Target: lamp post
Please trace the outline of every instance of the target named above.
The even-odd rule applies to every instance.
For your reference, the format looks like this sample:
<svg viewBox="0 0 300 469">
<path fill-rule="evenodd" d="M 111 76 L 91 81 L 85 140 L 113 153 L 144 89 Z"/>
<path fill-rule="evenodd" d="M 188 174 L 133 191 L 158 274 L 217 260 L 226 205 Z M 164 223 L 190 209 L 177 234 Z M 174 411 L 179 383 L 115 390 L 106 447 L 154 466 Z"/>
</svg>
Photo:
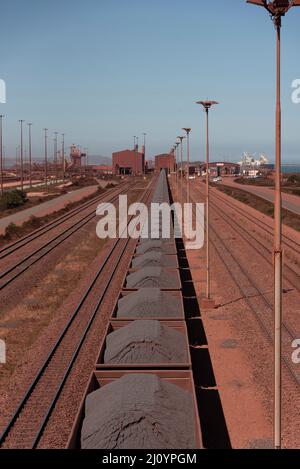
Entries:
<svg viewBox="0 0 300 469">
<path fill-rule="evenodd" d="M 32 127 L 32 123 L 28 123 L 28 137 L 29 161 L 29 184 L 31 190 L 32 184 L 32 136 L 31 131 Z"/>
<path fill-rule="evenodd" d="M 292 6 L 300 6 L 300 0 L 275 0 L 271 1 L 265 0 L 246 0 L 249 3 L 263 7 L 268 11 L 274 23 L 276 31 L 277 52 L 276 79 L 276 147 L 275 192 L 274 215 L 275 220 L 274 233 L 274 312 L 275 318 L 274 322 L 275 326 L 274 335 L 274 445 L 277 450 L 281 448 L 282 433 L 281 429 L 282 421 L 282 362 L 281 358 L 282 354 L 282 267 L 283 260 L 282 249 L 282 205 L 281 182 L 281 31 L 282 19 Z"/>
<path fill-rule="evenodd" d="M 213 305 L 211 297 L 211 290 L 210 267 L 210 240 L 209 229 L 210 223 L 209 214 L 210 202 L 209 179 L 209 111 L 212 106 L 219 103 L 215 101 L 199 101 L 196 103 L 202 105 L 206 113 L 206 279 L 207 277 L 206 286 L 206 301 L 203 302 L 204 306 L 206 303 L 208 306 Z"/>
<path fill-rule="evenodd" d="M 55 174 L 56 184 L 58 180 L 58 164 L 57 160 L 58 148 L 58 132 L 54 132 L 54 160 L 55 170 Z"/>
<path fill-rule="evenodd" d="M 65 135 L 64 133 L 60 136 L 62 136 L 62 166 L 63 178 L 63 182 L 65 179 Z"/>
<path fill-rule="evenodd" d="M 23 192 L 24 182 L 24 176 L 23 169 L 24 171 L 23 162 L 23 126 L 24 120 L 19 120 L 20 126 L 20 152 L 21 176 L 21 189 Z"/>
<path fill-rule="evenodd" d="M 181 130 L 184 130 L 186 132 L 187 136 L 187 174 L 186 178 L 187 186 L 187 203 L 191 202 L 190 201 L 190 185 L 189 181 L 190 171 L 190 136 L 191 128 L 184 128 Z"/>
<path fill-rule="evenodd" d="M 47 189 L 48 168 L 48 160 L 47 162 L 48 154 L 48 149 L 47 145 L 48 133 L 47 135 L 48 130 L 46 127 L 44 130 L 44 169 L 45 185 Z"/>
<path fill-rule="evenodd" d="M 175 143 L 176 149 L 176 186 L 177 198 L 179 198 L 179 177 L 178 173 L 179 169 L 179 161 L 178 152 L 178 148 L 180 144 L 181 143 L 177 142 Z"/>
<path fill-rule="evenodd" d="M 3 121 L 4 115 L 0 115 L 0 163 L 1 169 L 0 167 L 1 173 L 1 197 L 3 194 L 4 189 L 3 186 Z"/>
<path fill-rule="evenodd" d="M 143 133 L 144 139 L 144 160 L 143 164 L 144 168 L 144 173 L 145 175 L 146 161 L 146 138 L 147 134 L 145 133 Z"/>
<path fill-rule="evenodd" d="M 181 176 L 180 174 L 181 180 L 181 204 L 183 201 L 183 173 L 182 175 L 183 169 L 183 140 L 186 138 L 182 136 L 180 136 L 176 137 L 180 140 L 181 150 L 181 158 L 180 156 L 181 162 Z"/>
</svg>

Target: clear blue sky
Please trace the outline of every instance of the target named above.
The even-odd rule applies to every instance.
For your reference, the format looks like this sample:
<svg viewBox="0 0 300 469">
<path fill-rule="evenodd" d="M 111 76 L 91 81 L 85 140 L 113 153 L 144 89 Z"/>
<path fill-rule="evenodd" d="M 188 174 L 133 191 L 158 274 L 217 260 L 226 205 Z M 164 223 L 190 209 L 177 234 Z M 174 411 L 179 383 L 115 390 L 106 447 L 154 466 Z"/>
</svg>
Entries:
<svg viewBox="0 0 300 469">
<path fill-rule="evenodd" d="M 267 153 L 273 158 L 274 116 L 275 30 L 264 9 L 246 4 L 246 0 L 42 0 L 3 0 L 1 6 L 0 47 L 0 77 L 7 83 L 7 104 L 1 106 L 1 111 L 5 116 L 5 140 L 6 154 L 13 156 L 18 142 L 18 118 L 34 122 L 34 156 L 39 157 L 43 148 L 42 129 L 48 126 L 51 137 L 53 131 L 66 132 L 67 146 L 74 142 L 88 148 L 90 153 L 110 156 L 112 152 L 132 145 L 134 135 L 148 134 L 148 150 L 151 155 L 168 150 L 183 126 L 192 126 L 191 142 L 193 159 L 203 158 L 204 146 L 204 115 L 194 101 L 201 98 L 214 98 L 222 103 L 211 115 L 212 157 L 216 159 L 238 159 L 242 151 Z M 284 160 L 300 162 L 300 106 L 291 102 L 291 82 L 300 77 L 300 9 L 294 8 L 283 21 L 283 116 Z"/>
</svg>

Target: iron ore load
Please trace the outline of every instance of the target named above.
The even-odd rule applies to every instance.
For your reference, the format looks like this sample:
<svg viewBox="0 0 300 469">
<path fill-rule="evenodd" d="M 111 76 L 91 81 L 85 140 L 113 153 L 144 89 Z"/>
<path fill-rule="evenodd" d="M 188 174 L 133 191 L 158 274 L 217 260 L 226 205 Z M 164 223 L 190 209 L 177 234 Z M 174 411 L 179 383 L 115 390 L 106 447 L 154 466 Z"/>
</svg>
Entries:
<svg viewBox="0 0 300 469">
<path fill-rule="evenodd" d="M 202 440 L 192 371 L 188 337 L 185 319 L 175 237 L 163 238 L 159 227 L 159 237 L 155 239 L 140 239 L 137 243 L 134 255 L 129 266 L 120 295 L 117 299 L 107 331 L 99 352 L 98 359 L 84 398 L 69 444 L 70 448 L 79 446 L 83 449 L 191 449 L 202 448 Z M 161 171 L 151 202 L 170 204 L 168 185 L 165 171 Z"/>
</svg>

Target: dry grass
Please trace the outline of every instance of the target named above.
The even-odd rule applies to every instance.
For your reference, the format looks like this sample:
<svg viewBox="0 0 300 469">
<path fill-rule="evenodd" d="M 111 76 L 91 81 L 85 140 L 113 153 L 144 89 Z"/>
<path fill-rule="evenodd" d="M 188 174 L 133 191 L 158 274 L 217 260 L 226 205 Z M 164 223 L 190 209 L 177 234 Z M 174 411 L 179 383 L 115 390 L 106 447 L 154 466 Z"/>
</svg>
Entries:
<svg viewBox="0 0 300 469">
<path fill-rule="evenodd" d="M 36 229 L 41 227 L 82 204 L 91 200 L 97 196 L 105 192 L 108 189 L 101 189 L 100 186 L 97 191 L 90 195 L 78 201 L 70 203 L 60 210 L 44 216 L 45 217 L 38 217 L 32 216 L 29 220 L 25 222 L 20 226 L 18 226 L 12 223 L 7 227 L 4 235 L 0 235 L 0 248 L 9 242 L 16 240 L 30 233 Z M 42 202 L 49 200 L 48 198 L 42 200 Z M 24 205 L 22 208 L 27 208 L 29 207 Z"/>
<path fill-rule="evenodd" d="M 5 340 L 7 345 L 7 364 L 2 366 L 0 372 L 0 381 L 2 386 L 17 368 L 23 350 L 28 350 L 35 342 L 37 338 L 49 325 L 67 299 L 87 274 L 92 263 L 108 241 L 102 240 L 96 236 L 95 224 L 91 224 L 91 229 L 85 229 L 86 234 L 83 240 L 72 246 L 72 250 L 67 251 L 64 257 L 59 259 L 49 273 L 37 280 L 33 289 L 25 295 L 23 301 L 7 312 L 2 314 L 0 325 L 1 338 Z M 128 195 L 128 201 L 131 203 L 139 200 L 141 196 L 141 190 L 132 190 Z"/>
<path fill-rule="evenodd" d="M 243 190 L 220 185 L 211 184 L 219 190 L 241 202 L 242 202 L 248 205 L 264 214 L 274 218 L 274 204 L 262 198 Z M 282 219 L 284 224 L 300 232 L 300 216 L 293 213 L 283 208 L 282 215 Z"/>
</svg>

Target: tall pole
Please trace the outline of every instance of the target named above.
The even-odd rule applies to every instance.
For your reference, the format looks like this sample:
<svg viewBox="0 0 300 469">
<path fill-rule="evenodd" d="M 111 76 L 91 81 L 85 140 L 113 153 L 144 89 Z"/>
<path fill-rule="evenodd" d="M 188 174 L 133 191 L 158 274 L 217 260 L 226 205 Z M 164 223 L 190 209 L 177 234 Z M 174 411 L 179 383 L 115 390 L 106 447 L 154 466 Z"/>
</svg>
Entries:
<svg viewBox="0 0 300 469">
<path fill-rule="evenodd" d="M 279 20 L 276 26 L 277 36 L 277 56 L 276 79 L 276 147 L 276 163 L 275 186 L 275 203 L 274 212 L 275 220 L 274 243 L 274 298 L 275 320 L 274 358 L 275 368 L 274 384 L 275 390 L 275 397 L 274 401 L 275 411 L 274 437 L 275 441 L 275 448 L 280 450 L 281 446 L 282 402 L 282 368 L 281 364 L 282 348 L 282 286 L 283 282 L 282 273 L 282 206 L 281 183 L 281 21 Z"/>
<path fill-rule="evenodd" d="M 178 141 L 176 144 L 176 183 L 177 199 L 179 199 L 179 161 L 178 148 L 180 144 Z"/>
<path fill-rule="evenodd" d="M 32 138 L 31 131 L 32 123 L 28 123 L 28 135 L 29 153 L 29 184 L 31 190 L 32 184 Z"/>
<path fill-rule="evenodd" d="M 187 136 L 187 172 L 186 176 L 187 190 L 187 203 L 191 202 L 190 201 L 190 182 L 189 178 L 190 174 L 190 135 L 191 129 L 189 128 L 183 128 L 184 131 L 185 129 Z"/>
<path fill-rule="evenodd" d="M 45 128 L 44 131 L 44 171 L 45 185 L 47 189 L 48 170 L 48 149 L 47 144 L 48 136 L 47 131 L 48 133 L 48 129 Z"/>
<path fill-rule="evenodd" d="M 1 179 L 1 197 L 3 194 L 4 189 L 3 186 L 3 121 L 4 115 L 0 115 L 0 161 Z"/>
<path fill-rule="evenodd" d="M 275 449 L 280 449 L 282 441 L 282 310 L 283 264 L 282 239 L 282 205 L 281 182 L 281 151 L 282 147 L 281 140 L 281 31 L 282 19 L 292 6 L 300 6 L 300 0 L 291 0 L 281 1 L 275 0 L 267 2 L 266 0 L 247 0 L 247 2 L 263 7 L 267 10 L 271 17 L 276 29 L 276 152 L 275 175 L 274 227 L 274 328 L 274 443 Z"/>
<path fill-rule="evenodd" d="M 146 174 L 146 160 L 147 162 L 146 157 L 146 138 L 147 134 L 145 132 L 144 135 L 144 174 Z"/>
<path fill-rule="evenodd" d="M 58 163 L 57 159 L 58 151 L 58 132 L 55 132 L 54 135 L 55 135 L 54 142 L 54 158 L 55 170 L 55 174 L 56 184 L 58 180 Z"/>
<path fill-rule="evenodd" d="M 63 132 L 62 137 L 62 164 L 63 178 L 63 182 L 65 179 L 65 135 Z"/>
<path fill-rule="evenodd" d="M 23 124 L 24 120 L 19 120 L 20 126 L 20 154 L 21 172 L 21 189 L 23 192 L 24 184 L 24 176 L 23 157 Z"/>
<path fill-rule="evenodd" d="M 219 103 L 215 101 L 200 101 L 196 104 L 201 104 L 205 110 L 206 116 L 206 298 L 209 302 L 211 299 L 211 284 L 210 261 L 210 201 L 210 196 L 209 173 L 210 152 L 209 141 L 209 111 L 212 106 Z"/>
<path fill-rule="evenodd" d="M 85 173 L 88 174 L 89 174 L 89 168 L 88 153 L 88 148 L 84 148 L 84 151 L 86 155 L 86 160 L 85 169 L 86 167 Z"/>
<path fill-rule="evenodd" d="M 181 171 L 180 173 L 181 185 L 181 203 L 183 203 L 183 141 L 185 137 L 179 136 L 178 138 L 180 141 L 181 150 L 180 151 Z"/>
<path fill-rule="evenodd" d="M 209 299 L 211 298 L 210 279 L 210 239 L 209 232 L 210 220 L 209 218 L 210 214 L 209 212 L 210 204 L 209 195 L 210 197 L 209 176 L 209 155 L 210 157 L 209 150 L 209 110 L 207 107 L 206 112 L 206 271 L 207 275 L 206 290 L 206 298 Z"/>
</svg>

